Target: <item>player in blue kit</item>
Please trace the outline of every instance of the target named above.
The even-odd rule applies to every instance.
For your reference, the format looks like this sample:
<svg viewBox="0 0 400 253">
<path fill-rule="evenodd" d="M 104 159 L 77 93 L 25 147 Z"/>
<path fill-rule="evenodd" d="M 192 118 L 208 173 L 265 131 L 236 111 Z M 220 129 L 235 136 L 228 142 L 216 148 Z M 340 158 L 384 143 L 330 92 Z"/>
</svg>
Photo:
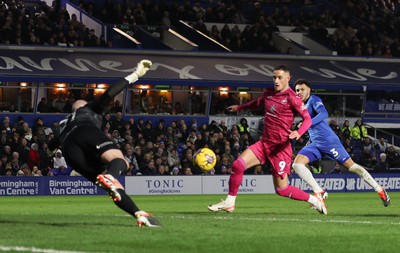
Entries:
<svg viewBox="0 0 400 253">
<path fill-rule="evenodd" d="M 325 121 L 328 116 L 328 113 L 321 99 L 317 96 L 311 94 L 311 88 L 309 82 L 306 80 L 297 80 L 295 83 L 295 91 L 302 99 L 312 119 L 312 124 L 308 131 L 310 138 L 310 143 L 301 149 L 295 158 L 292 166 L 295 171 L 313 190 L 316 197 L 322 200 L 327 198 L 327 194 L 318 184 L 310 171 L 306 166 L 307 164 L 320 159 L 325 155 L 331 159 L 335 160 L 347 168 L 350 172 L 358 174 L 361 178 L 377 192 L 381 199 L 384 206 L 387 207 L 390 203 L 390 198 L 384 188 L 379 185 L 363 167 L 354 162 L 343 146 L 339 138 Z"/>
</svg>

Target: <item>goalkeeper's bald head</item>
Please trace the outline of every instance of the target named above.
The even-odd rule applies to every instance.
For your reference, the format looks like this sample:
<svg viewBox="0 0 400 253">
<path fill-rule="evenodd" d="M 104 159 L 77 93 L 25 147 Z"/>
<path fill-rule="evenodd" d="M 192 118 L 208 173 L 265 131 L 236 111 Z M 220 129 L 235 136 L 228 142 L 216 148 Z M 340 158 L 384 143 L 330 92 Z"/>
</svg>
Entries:
<svg viewBox="0 0 400 253">
<path fill-rule="evenodd" d="M 87 103 L 87 101 L 83 100 L 78 100 L 74 102 L 72 106 L 72 111 L 74 112 L 78 109 L 86 105 Z"/>
</svg>

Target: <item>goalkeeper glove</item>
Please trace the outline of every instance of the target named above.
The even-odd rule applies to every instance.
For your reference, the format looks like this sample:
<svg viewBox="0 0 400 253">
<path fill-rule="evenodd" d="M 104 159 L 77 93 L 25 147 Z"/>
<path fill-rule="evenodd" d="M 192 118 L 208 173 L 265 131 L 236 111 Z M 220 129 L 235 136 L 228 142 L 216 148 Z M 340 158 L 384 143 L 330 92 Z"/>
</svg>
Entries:
<svg viewBox="0 0 400 253">
<path fill-rule="evenodd" d="M 150 68 L 152 64 L 153 63 L 149 60 L 141 60 L 137 65 L 137 67 L 135 71 L 131 74 L 125 77 L 125 78 L 130 84 L 135 82 L 141 77 L 145 75 L 146 73 Z"/>
</svg>

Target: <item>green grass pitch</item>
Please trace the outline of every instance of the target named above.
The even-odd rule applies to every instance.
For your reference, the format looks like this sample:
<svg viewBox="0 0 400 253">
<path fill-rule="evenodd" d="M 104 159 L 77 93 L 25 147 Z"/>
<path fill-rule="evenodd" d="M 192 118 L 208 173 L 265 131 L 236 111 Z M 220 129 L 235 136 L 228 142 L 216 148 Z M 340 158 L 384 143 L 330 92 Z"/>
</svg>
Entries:
<svg viewBox="0 0 400 253">
<path fill-rule="evenodd" d="M 218 195 L 192 195 L 132 196 L 140 208 L 154 214 L 162 224 L 161 228 L 140 228 L 136 226 L 135 220 L 121 211 L 106 196 L 8 197 L 0 197 L 0 252 L 86 253 L 90 252 L 181 253 L 202 252 L 206 253 L 221 252 L 227 253 L 238 252 L 242 253 L 277 252 L 287 253 L 346 252 L 380 253 L 387 252 L 400 252 L 400 210 L 399 203 L 400 193 L 390 193 L 392 200 L 391 206 L 384 208 L 376 193 L 331 193 L 326 201 L 329 213 L 325 216 L 310 208 L 307 203 L 283 198 L 274 194 L 260 195 L 238 195 L 234 213 L 212 213 L 207 210 L 207 205 L 218 201 L 226 196 Z"/>
</svg>

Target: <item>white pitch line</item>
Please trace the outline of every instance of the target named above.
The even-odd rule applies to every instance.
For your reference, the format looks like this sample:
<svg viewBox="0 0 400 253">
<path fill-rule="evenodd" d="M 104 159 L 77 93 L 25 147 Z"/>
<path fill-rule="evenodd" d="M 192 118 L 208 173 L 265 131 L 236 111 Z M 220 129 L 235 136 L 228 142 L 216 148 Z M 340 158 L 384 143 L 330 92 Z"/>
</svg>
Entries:
<svg viewBox="0 0 400 253">
<path fill-rule="evenodd" d="M 208 216 L 200 216 L 202 217 L 197 216 L 195 217 L 182 215 L 180 216 L 169 216 L 165 215 L 157 216 L 156 214 L 155 218 L 161 218 L 184 219 L 209 219 L 232 220 L 237 220 L 270 221 L 276 221 L 280 222 L 284 221 L 295 222 L 304 222 L 327 223 L 339 223 L 360 224 L 383 225 L 400 225 L 400 222 L 388 222 L 372 221 L 354 220 L 350 220 L 318 219 L 307 219 L 285 218 L 277 218 L 271 217 L 257 218 L 241 217 L 236 215 L 232 217 L 227 214 L 229 216 L 216 216 L 212 215 Z M 88 216 L 121 217 L 131 217 L 130 215 L 126 214 L 88 214 Z M 30 213 L 21 213 L 21 215 L 33 215 Z M 85 217 L 85 214 L 81 215 Z"/>
<path fill-rule="evenodd" d="M 8 246 L 0 245 L 0 251 L 16 251 L 23 252 L 42 253 L 94 253 L 96 252 L 91 252 L 73 251 L 60 250 L 52 249 L 44 249 L 32 247 L 13 246 Z"/>
</svg>

